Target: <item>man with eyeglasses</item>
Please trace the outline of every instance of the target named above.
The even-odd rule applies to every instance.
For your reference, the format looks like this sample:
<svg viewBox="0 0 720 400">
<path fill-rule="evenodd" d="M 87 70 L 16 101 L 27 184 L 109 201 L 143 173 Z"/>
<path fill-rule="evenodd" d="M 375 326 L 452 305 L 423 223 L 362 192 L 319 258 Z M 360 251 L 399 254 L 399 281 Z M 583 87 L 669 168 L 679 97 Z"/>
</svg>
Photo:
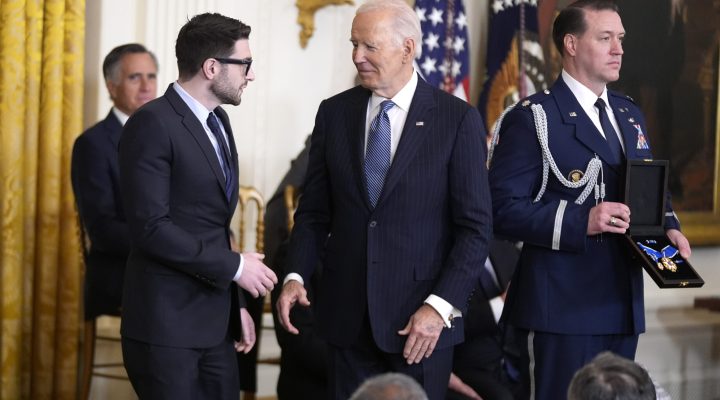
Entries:
<svg viewBox="0 0 720 400">
<path fill-rule="evenodd" d="M 181 28 L 176 43 L 179 77 L 162 96 L 138 110 L 125 125 L 120 144 L 120 177 L 124 203 L 131 234 L 131 250 L 126 269 L 121 330 L 124 362 L 134 389 L 141 399 L 237 399 L 239 394 L 238 372 L 235 351 L 249 352 L 255 341 L 254 323 L 245 309 L 238 286 L 256 297 L 268 293 L 278 280 L 275 275 L 262 261 L 263 255 L 255 253 L 237 254 L 230 249 L 229 226 L 237 201 L 238 161 L 231 125 L 220 104 L 240 105 L 243 90 L 254 77 L 249 41 L 250 27 L 235 19 L 208 13 L 195 16 Z"/>
</svg>

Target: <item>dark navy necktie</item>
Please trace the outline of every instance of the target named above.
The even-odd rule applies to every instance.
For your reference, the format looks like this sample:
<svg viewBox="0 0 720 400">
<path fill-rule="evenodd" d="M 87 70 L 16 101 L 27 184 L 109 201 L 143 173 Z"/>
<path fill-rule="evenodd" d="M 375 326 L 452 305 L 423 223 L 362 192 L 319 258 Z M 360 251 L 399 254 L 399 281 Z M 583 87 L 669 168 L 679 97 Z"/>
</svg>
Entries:
<svg viewBox="0 0 720 400">
<path fill-rule="evenodd" d="M 368 134 L 367 145 L 364 167 L 368 196 L 372 206 L 375 207 L 382 191 L 386 174 L 390 166 L 391 160 L 391 127 L 387 111 L 391 109 L 395 104 L 389 100 L 385 100 L 380 105 L 380 110 L 371 123 Z"/>
<path fill-rule="evenodd" d="M 229 202 L 230 198 L 231 200 L 234 184 L 234 176 L 232 168 L 230 152 L 216 117 L 211 111 L 207 119 L 207 124 L 211 131 L 215 137 L 218 144 L 219 150 L 218 152 L 225 178 L 225 194 Z"/>
<path fill-rule="evenodd" d="M 610 120 L 605 107 L 606 107 L 604 100 L 599 97 L 595 104 L 599 111 L 599 116 L 602 129 L 609 147 L 615 159 L 615 164 L 621 164 L 624 160 L 624 154 L 617 134 Z"/>
</svg>

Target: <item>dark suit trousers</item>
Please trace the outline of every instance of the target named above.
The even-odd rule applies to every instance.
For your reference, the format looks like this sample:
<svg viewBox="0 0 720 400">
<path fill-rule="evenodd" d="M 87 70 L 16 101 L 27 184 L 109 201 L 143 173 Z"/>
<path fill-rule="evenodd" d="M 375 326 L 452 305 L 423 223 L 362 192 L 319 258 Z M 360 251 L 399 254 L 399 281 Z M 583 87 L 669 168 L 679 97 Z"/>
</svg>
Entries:
<svg viewBox="0 0 720 400">
<path fill-rule="evenodd" d="M 519 337 L 525 339 L 521 345 L 519 395 L 519 399 L 553 400 L 566 398 L 569 385 L 575 372 L 592 360 L 595 356 L 604 351 L 609 351 L 631 360 L 634 359 L 638 341 L 638 335 L 568 335 L 537 332 L 519 331 Z"/>
<path fill-rule="evenodd" d="M 453 354 L 453 347 L 434 350 L 430 358 L 423 359 L 421 363 L 408 365 L 401 353 L 397 354 L 382 352 L 374 342 L 366 314 L 358 341 L 352 346 L 344 349 L 330 344 L 329 349 L 330 356 L 328 366 L 329 387 L 328 392 L 330 400 L 346 400 L 368 378 L 387 372 L 397 372 L 405 374 L 415 379 L 424 389 L 430 400 L 444 400 L 447 391 L 452 364 Z"/>
<path fill-rule="evenodd" d="M 133 387 L 140 400 L 189 400 L 208 399 L 237 400 L 239 395 L 239 386 L 237 362 L 232 338 L 228 337 L 221 343 L 211 348 L 183 348 L 158 346 L 122 337 L 122 347 L 124 363 Z"/>
</svg>

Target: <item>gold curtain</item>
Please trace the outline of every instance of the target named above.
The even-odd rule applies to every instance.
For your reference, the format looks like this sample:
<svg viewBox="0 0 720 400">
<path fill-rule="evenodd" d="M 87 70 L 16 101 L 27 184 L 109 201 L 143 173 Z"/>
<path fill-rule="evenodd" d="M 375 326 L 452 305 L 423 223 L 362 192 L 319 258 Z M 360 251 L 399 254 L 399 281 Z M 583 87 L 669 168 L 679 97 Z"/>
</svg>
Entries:
<svg viewBox="0 0 720 400">
<path fill-rule="evenodd" d="M 81 131 L 82 108 L 85 0 L 0 0 L 0 294 L 2 301 L 0 320 L 0 359 L 2 363 L 0 399 L 75 399 L 77 383 L 81 261 L 69 169 L 72 142 Z"/>
</svg>

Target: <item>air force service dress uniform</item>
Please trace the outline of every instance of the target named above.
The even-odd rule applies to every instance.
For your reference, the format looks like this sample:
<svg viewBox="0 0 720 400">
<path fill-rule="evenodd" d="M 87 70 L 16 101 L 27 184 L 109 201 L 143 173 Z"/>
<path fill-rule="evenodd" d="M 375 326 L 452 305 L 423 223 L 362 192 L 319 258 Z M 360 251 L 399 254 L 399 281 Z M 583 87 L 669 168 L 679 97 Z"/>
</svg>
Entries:
<svg viewBox="0 0 720 400">
<path fill-rule="evenodd" d="M 623 202 L 624 160 L 616 161 L 606 141 L 561 76 L 551 89 L 536 94 L 520 102 L 504 115 L 494 141 L 500 140 L 491 153 L 490 182 L 493 206 L 494 230 L 496 235 L 525 243 L 508 294 L 503 320 L 528 334 L 524 382 L 530 398 L 562 398 L 574 372 L 601 351 L 610 350 L 629 358 L 634 358 L 638 335 L 645 330 L 642 269 L 639 263 L 633 263 L 620 235 L 607 233 L 595 236 L 586 234 L 590 209 L 601 201 Z M 652 159 L 643 115 L 631 98 L 608 90 L 608 99 L 623 139 L 625 156 L 630 159 Z M 664 228 L 680 228 L 669 201 Z"/>
</svg>

